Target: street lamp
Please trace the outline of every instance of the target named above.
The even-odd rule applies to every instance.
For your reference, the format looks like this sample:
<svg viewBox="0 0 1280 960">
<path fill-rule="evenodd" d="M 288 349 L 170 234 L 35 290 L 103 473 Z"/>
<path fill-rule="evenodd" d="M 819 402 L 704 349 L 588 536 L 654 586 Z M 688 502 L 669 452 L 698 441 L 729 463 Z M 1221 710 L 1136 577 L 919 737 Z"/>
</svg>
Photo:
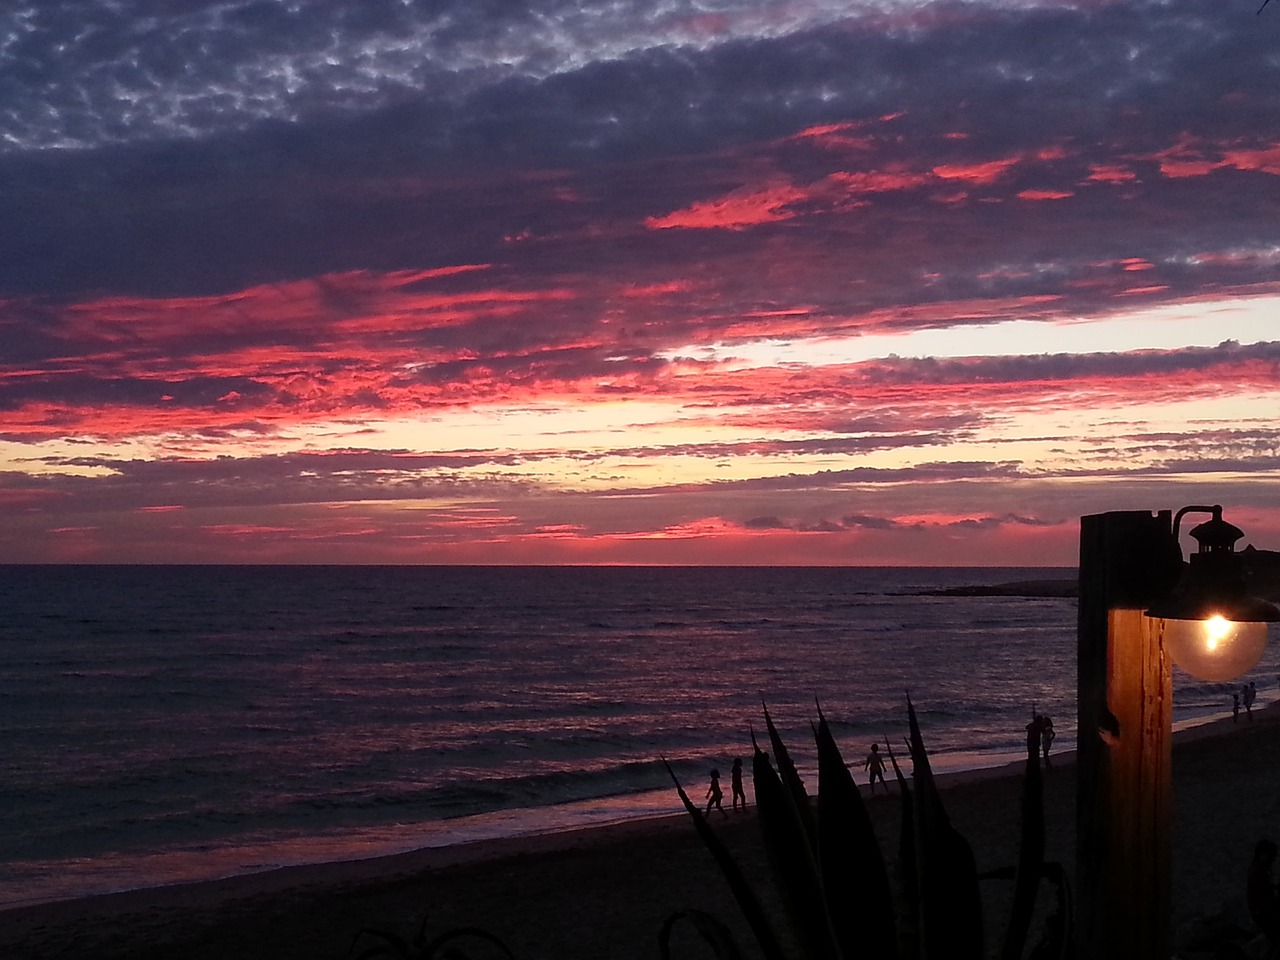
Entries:
<svg viewBox="0 0 1280 960">
<path fill-rule="evenodd" d="M 1261 658 L 1267 642 L 1267 624 L 1280 619 L 1280 612 L 1272 603 L 1248 595 L 1240 556 L 1234 552 L 1234 543 L 1243 536 L 1243 531 L 1222 519 L 1222 506 L 1191 506 L 1180 509 L 1173 519 L 1173 539 L 1177 544 L 1181 519 L 1189 512 L 1212 513 L 1212 518 L 1189 531 L 1199 544 L 1175 589 L 1145 612 L 1148 617 L 1166 620 L 1163 642 L 1174 662 L 1193 677 L 1212 682 L 1230 681 L 1251 669 Z"/>
<path fill-rule="evenodd" d="M 1172 658 L 1192 674 L 1216 680 L 1233 678 L 1256 664 L 1266 640 L 1266 622 L 1280 619 L 1280 609 L 1246 595 L 1239 557 L 1233 547 L 1243 532 L 1221 519 L 1221 507 L 1184 507 L 1173 521 L 1172 513 L 1118 512 L 1081 517 L 1078 646 L 1077 882 L 1077 955 L 1097 960 L 1165 958 L 1171 955 L 1171 800 Z M 1185 565 L 1177 539 L 1181 520 L 1187 512 L 1210 512 L 1214 517 L 1191 531 L 1200 547 Z"/>
</svg>

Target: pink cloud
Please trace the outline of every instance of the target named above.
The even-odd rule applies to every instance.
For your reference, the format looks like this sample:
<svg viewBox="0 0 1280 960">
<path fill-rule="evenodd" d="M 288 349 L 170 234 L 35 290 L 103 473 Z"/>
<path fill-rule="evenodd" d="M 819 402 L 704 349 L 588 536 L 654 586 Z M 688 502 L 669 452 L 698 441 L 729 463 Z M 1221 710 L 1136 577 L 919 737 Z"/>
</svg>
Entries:
<svg viewBox="0 0 1280 960">
<path fill-rule="evenodd" d="M 1049 201 L 1067 199 L 1075 195 L 1070 191 L 1046 189 L 1027 189 L 1019 192 L 1017 195 L 1020 199 L 1031 201 Z"/>
<path fill-rule="evenodd" d="M 658 217 L 645 218 L 645 226 L 654 230 L 678 228 L 693 229 L 719 229 L 742 230 L 748 227 L 791 219 L 796 213 L 785 208 L 808 198 L 809 193 L 785 180 L 779 179 L 762 186 L 744 186 L 717 199 L 696 203 L 689 207 Z"/>
<path fill-rule="evenodd" d="M 976 185 L 989 185 L 995 183 L 1010 169 L 1019 163 L 1019 158 L 1013 157 L 968 164 L 946 164 L 933 167 L 933 173 L 943 180 L 960 180 Z"/>
<path fill-rule="evenodd" d="M 1223 150 L 1224 163 L 1243 171 L 1255 171 L 1280 176 L 1280 144 L 1272 144 L 1261 148 L 1239 148 Z"/>
<path fill-rule="evenodd" d="M 1106 164 L 1092 164 L 1090 174 L 1087 180 L 1096 182 L 1117 184 L 1118 183 L 1129 183 L 1137 180 L 1137 175 L 1131 170 L 1123 166 Z"/>
<path fill-rule="evenodd" d="M 1280 144 L 1272 143 L 1262 145 L 1218 144 L 1207 142 L 1189 134 L 1183 134 L 1174 145 L 1151 155 L 1149 159 L 1157 160 L 1163 175 L 1175 179 L 1205 176 L 1225 168 L 1280 176 Z"/>
<path fill-rule="evenodd" d="M 863 194 L 884 193 L 918 188 L 934 181 L 934 174 L 913 172 L 896 165 L 880 171 L 834 172 L 826 179 L 838 189 L 854 194 Z"/>
</svg>

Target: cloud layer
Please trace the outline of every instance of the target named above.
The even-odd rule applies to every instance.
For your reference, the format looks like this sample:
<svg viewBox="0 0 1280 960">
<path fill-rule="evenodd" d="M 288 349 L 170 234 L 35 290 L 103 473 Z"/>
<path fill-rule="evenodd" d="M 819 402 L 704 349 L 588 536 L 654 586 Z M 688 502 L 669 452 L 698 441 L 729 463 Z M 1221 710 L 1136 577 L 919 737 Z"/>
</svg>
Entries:
<svg viewBox="0 0 1280 960">
<path fill-rule="evenodd" d="M 351 560 L 714 562 L 1072 562 L 1080 513 L 1222 500 L 1280 543 L 1275 427 L 1280 339 L 1257 332 L 1280 298 L 1280 126 L 1276 121 L 1278 20 L 1229 3 L 662 2 L 193 2 L 54 0 L 0 11 L 0 261 L 0 501 L 10 506 L 0 536 L 13 559 L 310 560 L 338 545 Z M 993 355 L 919 352 L 928 331 L 1027 328 L 1044 330 Z M 1156 307 L 1180 314 L 1197 334 L 1177 348 L 1117 349 L 1110 344 Z M 1060 328 L 1097 331 L 1086 351 L 1045 348 Z M 869 359 L 848 349 L 872 338 L 892 346 Z"/>
</svg>

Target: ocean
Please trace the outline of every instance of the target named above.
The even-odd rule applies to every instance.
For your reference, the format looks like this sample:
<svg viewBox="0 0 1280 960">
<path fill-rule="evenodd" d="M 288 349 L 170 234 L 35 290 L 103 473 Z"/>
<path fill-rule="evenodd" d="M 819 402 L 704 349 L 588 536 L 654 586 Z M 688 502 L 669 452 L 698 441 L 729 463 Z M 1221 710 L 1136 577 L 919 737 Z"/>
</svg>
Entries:
<svg viewBox="0 0 1280 960">
<path fill-rule="evenodd" d="M 679 811 L 664 757 L 696 798 L 704 793 L 709 770 L 750 754 L 750 732 L 762 733 L 766 704 L 805 774 L 812 759 L 810 724 L 820 703 L 851 765 L 858 769 L 871 741 L 903 742 L 910 694 L 936 769 L 992 766 L 1016 758 L 1032 709 L 1052 716 L 1063 750 L 1075 741 L 1075 600 L 1061 597 L 941 596 L 930 592 L 956 586 L 1075 578 L 1073 569 L 864 568 L 7 566 L 0 583 L 0 907 L 254 872 L 292 864 L 334 861 Z M 1192 723 L 1229 709 L 1232 685 L 1198 683 L 1176 674 L 1175 720 Z M 1277 655 L 1272 651 L 1253 673 L 1264 701 L 1274 698 Z"/>
</svg>

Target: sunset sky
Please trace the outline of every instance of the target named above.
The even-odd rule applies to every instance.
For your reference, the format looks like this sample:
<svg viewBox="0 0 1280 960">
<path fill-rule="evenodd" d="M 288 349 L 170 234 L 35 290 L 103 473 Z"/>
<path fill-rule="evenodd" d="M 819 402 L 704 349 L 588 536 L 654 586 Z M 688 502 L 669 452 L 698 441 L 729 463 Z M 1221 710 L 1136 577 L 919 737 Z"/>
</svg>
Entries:
<svg viewBox="0 0 1280 960">
<path fill-rule="evenodd" d="M 1081 514 L 1219 503 L 1255 546 L 1280 550 L 1280 9 L 1243 0 L 987 0 L 12 0 L 0 9 L 0 554 L 4 562 L 1075 564 Z"/>
</svg>

